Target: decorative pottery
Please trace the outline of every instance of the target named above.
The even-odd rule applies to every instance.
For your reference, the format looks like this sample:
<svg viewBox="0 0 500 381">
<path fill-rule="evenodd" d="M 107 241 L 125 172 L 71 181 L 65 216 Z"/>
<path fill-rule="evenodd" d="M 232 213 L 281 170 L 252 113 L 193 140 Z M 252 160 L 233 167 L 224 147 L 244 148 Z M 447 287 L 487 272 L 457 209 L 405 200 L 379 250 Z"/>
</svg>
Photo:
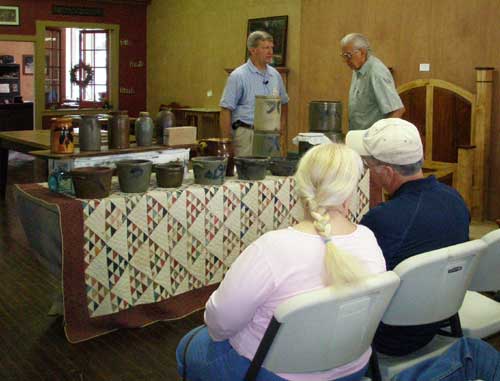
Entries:
<svg viewBox="0 0 500 381">
<path fill-rule="evenodd" d="M 155 123 L 156 125 L 156 135 L 158 144 L 167 144 L 164 139 L 165 135 L 164 130 L 169 128 L 175 126 L 175 116 L 169 108 L 165 107 L 161 107 L 156 117 Z"/>
<path fill-rule="evenodd" d="M 140 112 L 139 117 L 135 122 L 135 135 L 137 146 L 151 146 L 153 138 L 154 130 L 154 126 L 153 121 L 150 117 L 148 112 Z"/>
<path fill-rule="evenodd" d="M 154 166 L 153 169 L 156 174 L 157 183 L 158 187 L 169 188 L 175 188 L 181 186 L 183 181 L 184 173 L 184 165 L 180 163 L 174 162 L 159 164 Z"/>
<path fill-rule="evenodd" d="M 258 156 L 269 157 L 267 156 L 276 157 L 280 156 L 280 133 L 261 133 L 255 130 L 253 141 L 253 155 Z"/>
<path fill-rule="evenodd" d="M 204 139 L 199 142 L 199 147 L 201 155 L 212 156 L 227 157 L 228 161 L 226 169 L 226 176 L 234 176 L 234 152 L 232 144 L 232 140 L 228 138 L 210 138 L 208 139 Z"/>
<path fill-rule="evenodd" d="M 129 138 L 130 132 L 129 119 L 127 111 L 115 111 L 110 113 L 111 116 L 108 120 L 108 145 L 110 149 L 118 149 L 129 148 Z"/>
<path fill-rule="evenodd" d="M 97 116 L 93 115 L 84 115 L 80 121 L 79 134 L 79 146 L 81 151 L 101 151 L 101 131 L 100 126 L 97 119 Z"/>
<path fill-rule="evenodd" d="M 192 159 L 192 165 L 195 179 L 195 183 L 205 185 L 221 185 L 224 183 L 226 170 L 228 159 L 227 157 L 199 156 Z"/>
<path fill-rule="evenodd" d="M 298 163 L 298 159 L 284 158 L 272 158 L 270 162 L 269 168 L 273 176 L 290 176 L 294 175 Z"/>
<path fill-rule="evenodd" d="M 152 168 L 152 162 L 148 160 L 123 160 L 116 163 L 120 188 L 122 192 L 129 193 L 142 193 L 148 191 Z"/>
<path fill-rule="evenodd" d="M 109 196 L 113 171 L 113 169 L 108 167 L 81 167 L 72 170 L 70 173 L 72 177 L 76 198 L 91 199 L 104 198 Z"/>
<path fill-rule="evenodd" d="M 51 137 L 51 153 L 68 154 L 74 152 L 74 139 L 72 122 L 72 118 L 51 118 L 51 129 L 50 133 Z"/>
<path fill-rule="evenodd" d="M 235 157 L 235 161 L 237 169 L 238 178 L 244 180 L 261 180 L 265 178 L 266 174 L 269 164 L 269 158 L 263 157 L 251 156 L 253 157 Z"/>
<path fill-rule="evenodd" d="M 255 99 L 254 124 L 254 129 L 255 131 L 276 133 L 280 131 L 281 105 L 281 98 L 278 96 L 256 96 Z"/>
</svg>

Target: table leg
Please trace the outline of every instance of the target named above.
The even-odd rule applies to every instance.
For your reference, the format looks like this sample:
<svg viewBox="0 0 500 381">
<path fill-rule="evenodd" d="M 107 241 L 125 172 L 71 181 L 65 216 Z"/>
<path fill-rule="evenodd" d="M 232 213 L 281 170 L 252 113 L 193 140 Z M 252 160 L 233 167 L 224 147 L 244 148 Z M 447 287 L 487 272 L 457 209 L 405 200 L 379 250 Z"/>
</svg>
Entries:
<svg viewBox="0 0 500 381">
<path fill-rule="evenodd" d="M 0 200 L 4 200 L 6 195 L 7 179 L 8 164 L 9 150 L 4 148 L 0 148 Z"/>
</svg>

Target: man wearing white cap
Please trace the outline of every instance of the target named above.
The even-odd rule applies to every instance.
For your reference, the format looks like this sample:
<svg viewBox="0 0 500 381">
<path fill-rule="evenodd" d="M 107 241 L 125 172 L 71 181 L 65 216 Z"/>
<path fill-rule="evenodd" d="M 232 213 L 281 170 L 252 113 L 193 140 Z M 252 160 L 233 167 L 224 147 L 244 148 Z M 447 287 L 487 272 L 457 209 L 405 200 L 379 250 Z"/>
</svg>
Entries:
<svg viewBox="0 0 500 381">
<path fill-rule="evenodd" d="M 361 155 L 369 169 L 374 182 L 378 184 L 391 196 L 390 200 L 371 209 L 360 222 L 371 229 L 375 235 L 385 257 L 388 270 L 392 270 L 397 264 L 414 255 L 467 241 L 469 237 L 469 226 L 470 216 L 466 204 L 456 190 L 436 180 L 434 176 L 424 178 L 422 170 L 423 156 L 422 141 L 418 130 L 412 123 L 396 118 L 387 118 L 374 123 L 371 128 L 363 131 L 350 131 L 346 137 L 346 144 Z M 432 340 L 438 329 L 437 324 L 403 327 L 389 326 L 381 323 L 375 337 L 374 344 L 377 351 L 390 355 L 405 355 L 422 347 Z"/>
</svg>

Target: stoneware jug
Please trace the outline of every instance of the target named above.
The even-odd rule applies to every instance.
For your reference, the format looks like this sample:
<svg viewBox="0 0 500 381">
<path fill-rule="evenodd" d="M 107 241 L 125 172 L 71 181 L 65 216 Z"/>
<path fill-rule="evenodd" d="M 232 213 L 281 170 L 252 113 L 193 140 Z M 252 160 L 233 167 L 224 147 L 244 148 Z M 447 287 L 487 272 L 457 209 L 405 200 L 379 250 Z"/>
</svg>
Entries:
<svg viewBox="0 0 500 381">
<path fill-rule="evenodd" d="M 127 111 L 115 111 L 110 113 L 111 116 L 108 120 L 108 145 L 110 149 L 118 149 L 129 148 L 129 138 L 130 132 L 129 119 Z"/>
<path fill-rule="evenodd" d="M 169 108 L 165 107 L 161 107 L 156 117 L 155 123 L 156 125 L 156 130 L 157 144 L 167 144 L 164 138 L 166 135 L 164 132 L 164 130 L 175 126 L 175 116 L 173 112 Z"/>
<path fill-rule="evenodd" d="M 97 119 L 97 116 L 93 115 L 84 115 L 80 121 L 79 134 L 79 146 L 81 151 L 101 151 L 101 131 L 100 126 Z"/>
<path fill-rule="evenodd" d="M 152 145 L 154 130 L 154 125 L 152 120 L 148 112 L 140 112 L 139 117 L 135 122 L 135 135 L 137 146 L 150 146 Z"/>
<path fill-rule="evenodd" d="M 120 188 L 122 192 L 129 193 L 142 193 L 148 191 L 152 168 L 152 162 L 148 160 L 123 160 L 116 163 Z"/>
</svg>

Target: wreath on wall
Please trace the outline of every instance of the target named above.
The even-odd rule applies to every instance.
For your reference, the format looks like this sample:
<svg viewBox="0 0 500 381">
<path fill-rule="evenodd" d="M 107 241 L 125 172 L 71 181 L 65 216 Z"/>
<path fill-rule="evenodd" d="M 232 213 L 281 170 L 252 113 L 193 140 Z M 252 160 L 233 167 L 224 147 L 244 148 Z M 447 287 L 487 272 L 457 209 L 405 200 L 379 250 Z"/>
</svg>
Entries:
<svg viewBox="0 0 500 381">
<path fill-rule="evenodd" d="M 92 80 L 94 75 L 94 72 L 91 66 L 82 62 L 80 62 L 72 67 L 70 71 L 70 79 L 71 83 L 75 84 L 81 88 L 87 87 Z"/>
</svg>

